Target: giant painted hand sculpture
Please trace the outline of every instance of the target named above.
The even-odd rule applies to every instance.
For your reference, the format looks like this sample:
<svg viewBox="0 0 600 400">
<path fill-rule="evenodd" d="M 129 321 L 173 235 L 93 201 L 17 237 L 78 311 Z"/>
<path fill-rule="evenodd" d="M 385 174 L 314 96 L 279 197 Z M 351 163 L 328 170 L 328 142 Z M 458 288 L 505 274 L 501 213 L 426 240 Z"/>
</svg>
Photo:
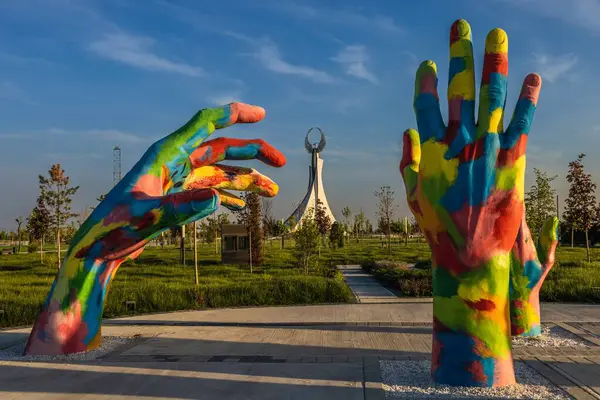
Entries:
<svg viewBox="0 0 600 400">
<path fill-rule="evenodd" d="M 400 167 L 407 191 L 408 203 L 429 243 L 433 257 L 434 324 L 432 364 L 432 377 L 438 383 L 469 386 L 497 386 L 515 383 L 512 355 L 509 310 L 509 278 L 511 254 L 524 212 L 524 198 L 525 148 L 541 85 L 541 78 L 534 73 L 526 77 L 513 117 L 507 129 L 503 128 L 504 107 L 506 99 L 508 64 L 508 41 L 506 33 L 500 29 L 494 29 L 487 35 L 480 93 L 478 119 L 475 123 L 475 77 L 470 25 L 465 20 L 458 20 L 452 26 L 450 34 L 450 59 L 448 92 L 449 122 L 445 127 L 440 110 L 437 89 L 437 70 L 434 61 L 422 62 L 416 74 L 414 105 L 419 132 L 409 129 L 404 133 L 403 156 Z"/>
<path fill-rule="evenodd" d="M 75 235 L 28 341 L 25 353 L 53 355 L 85 351 L 100 345 L 102 312 L 109 287 L 122 261 L 137 257 L 149 241 L 171 226 L 187 224 L 212 214 L 221 204 L 229 208 L 238 209 L 244 207 L 244 201 L 225 190 L 254 191 L 264 196 L 276 196 L 279 187 L 271 180 L 252 169 L 218 165 L 218 161 L 258 159 L 272 166 L 281 167 L 287 162 L 281 153 L 262 140 L 246 140 L 223 138 L 205 141 L 216 130 L 237 123 L 254 123 L 263 119 L 266 113 L 262 108 L 241 103 L 233 103 L 223 107 L 201 110 L 184 126 L 151 146 L 132 169 L 98 206 Z"/>
<path fill-rule="evenodd" d="M 541 335 L 539 292 L 546 276 L 554 264 L 556 247 L 558 242 L 558 218 L 555 217 L 545 221 L 539 235 L 537 247 L 533 241 L 524 216 L 512 251 L 510 291 L 510 302 L 511 332 L 513 336 L 537 336 Z"/>
</svg>

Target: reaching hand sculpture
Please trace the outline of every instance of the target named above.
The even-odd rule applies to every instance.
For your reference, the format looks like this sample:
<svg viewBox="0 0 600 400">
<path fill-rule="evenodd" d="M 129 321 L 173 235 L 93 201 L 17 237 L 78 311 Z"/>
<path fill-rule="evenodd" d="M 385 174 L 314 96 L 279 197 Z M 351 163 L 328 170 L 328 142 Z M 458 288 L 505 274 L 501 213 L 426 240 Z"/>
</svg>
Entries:
<svg viewBox="0 0 600 400">
<path fill-rule="evenodd" d="M 434 315 L 432 367 L 432 378 L 438 383 L 469 386 L 501 386 L 515 383 L 511 346 L 509 307 L 509 278 L 511 254 L 524 212 L 524 184 L 526 144 L 541 85 L 541 78 L 536 73 L 526 76 L 510 125 L 504 130 L 503 122 L 508 70 L 508 37 L 502 29 L 494 29 L 487 35 L 479 100 L 478 119 L 475 123 L 475 77 L 470 25 L 465 20 L 458 20 L 451 27 L 448 95 L 449 123 L 445 126 L 440 110 L 437 89 L 437 70 L 434 61 L 424 61 L 416 73 L 414 107 L 419 131 L 408 130 L 404 133 L 403 156 L 400 167 L 407 193 L 408 203 L 431 247 L 433 262 L 433 311 Z"/>
<path fill-rule="evenodd" d="M 511 332 L 513 336 L 537 336 L 541 335 L 539 292 L 546 276 L 554 264 L 556 247 L 558 242 L 558 218 L 554 217 L 545 221 L 539 234 L 537 246 L 535 245 L 524 217 L 521 224 L 516 241 L 513 247 L 510 271 L 510 306 Z"/>
<path fill-rule="evenodd" d="M 133 168 L 111 191 L 82 225 L 72 240 L 62 265 L 55 279 L 41 313 L 33 329 L 25 350 L 25 354 L 66 354 L 94 349 L 100 344 L 102 311 L 110 285 L 121 263 L 138 256 L 149 241 L 171 226 L 187 224 L 210 215 L 221 205 L 234 209 L 244 208 L 244 201 L 226 191 L 231 190 L 257 192 L 261 195 L 271 197 L 277 195 L 278 187 L 272 180 L 252 169 L 220 165 L 219 161 L 257 159 L 271 166 L 282 167 L 286 161 L 282 154 L 264 141 L 223 138 L 205 141 L 214 131 L 238 123 L 253 123 L 264 119 L 265 113 L 263 108 L 240 103 L 232 103 L 223 107 L 201 110 L 184 126 L 151 146 Z"/>
</svg>

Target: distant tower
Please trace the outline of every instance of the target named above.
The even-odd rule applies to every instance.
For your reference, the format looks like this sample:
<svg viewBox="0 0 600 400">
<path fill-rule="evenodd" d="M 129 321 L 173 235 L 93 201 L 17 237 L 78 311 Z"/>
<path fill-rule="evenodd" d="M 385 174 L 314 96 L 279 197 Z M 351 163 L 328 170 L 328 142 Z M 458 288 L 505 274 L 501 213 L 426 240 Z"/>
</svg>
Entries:
<svg viewBox="0 0 600 400">
<path fill-rule="evenodd" d="M 325 193 L 322 179 L 323 161 L 319 155 L 323 150 L 326 144 L 325 136 L 321 129 L 317 127 L 313 127 L 307 133 L 305 140 L 305 147 L 308 153 L 311 154 L 311 164 L 309 167 L 309 176 L 308 189 L 304 198 L 293 213 L 286 221 L 287 226 L 293 223 L 300 224 L 304 217 L 309 217 L 308 212 L 311 209 L 316 210 L 317 200 L 320 200 L 324 209 L 326 214 L 329 216 L 331 223 L 335 222 L 335 218 L 329 206 Z M 318 130 L 320 134 L 320 141 L 316 143 L 310 143 L 309 136 L 314 129 Z"/>
<path fill-rule="evenodd" d="M 116 186 L 117 184 L 121 179 L 121 150 L 119 146 L 115 146 L 113 149 L 113 186 Z"/>
</svg>

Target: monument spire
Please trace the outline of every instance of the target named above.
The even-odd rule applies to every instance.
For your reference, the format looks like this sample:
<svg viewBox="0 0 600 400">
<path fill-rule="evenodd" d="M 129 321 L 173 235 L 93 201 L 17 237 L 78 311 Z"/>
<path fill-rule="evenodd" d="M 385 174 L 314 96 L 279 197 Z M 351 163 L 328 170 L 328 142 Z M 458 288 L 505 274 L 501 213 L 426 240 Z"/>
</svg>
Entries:
<svg viewBox="0 0 600 400">
<path fill-rule="evenodd" d="M 315 211 L 317 205 L 317 201 L 320 201 L 327 215 L 332 223 L 335 222 L 335 218 L 330 208 L 326 197 L 322 179 L 323 161 L 320 155 L 326 145 L 326 139 L 322 130 L 317 127 L 312 127 L 307 133 L 305 139 L 305 147 L 307 151 L 311 156 L 311 164 L 309 167 L 309 176 L 308 189 L 306 194 L 301 202 L 285 223 L 289 225 L 299 226 L 305 217 L 314 218 L 314 215 L 310 215 L 310 210 Z M 317 130 L 320 134 L 320 142 L 310 143 L 310 134 L 313 130 Z"/>
</svg>

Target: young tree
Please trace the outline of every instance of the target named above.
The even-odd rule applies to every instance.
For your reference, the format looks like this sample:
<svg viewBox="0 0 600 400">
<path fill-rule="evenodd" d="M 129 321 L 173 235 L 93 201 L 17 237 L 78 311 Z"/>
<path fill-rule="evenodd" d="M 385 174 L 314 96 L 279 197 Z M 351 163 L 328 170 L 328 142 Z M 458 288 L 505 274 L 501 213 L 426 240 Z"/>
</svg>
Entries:
<svg viewBox="0 0 600 400">
<path fill-rule="evenodd" d="M 545 221 L 556 213 L 556 207 L 555 203 L 556 191 L 551 187 L 551 182 L 557 178 L 557 175 L 550 177 L 544 172 L 534 167 L 535 182 L 530 189 L 525 195 L 526 222 L 536 243 L 540 231 Z"/>
<path fill-rule="evenodd" d="M 48 233 L 51 222 L 50 214 L 45 205 L 41 196 L 38 198 L 36 207 L 32 210 L 30 215 L 27 219 L 26 230 L 29 236 L 30 240 L 35 240 L 40 242 L 40 262 L 43 262 L 43 250 L 45 237 Z"/>
<path fill-rule="evenodd" d="M 276 230 L 275 226 L 277 222 L 273 216 L 272 208 L 273 206 L 273 202 L 271 198 L 262 198 L 262 220 L 263 234 L 266 239 L 273 236 L 277 236 L 274 234 L 275 228 Z"/>
<path fill-rule="evenodd" d="M 395 204 L 394 191 L 388 186 L 382 186 L 379 191 L 374 193 L 378 200 L 378 209 L 377 214 L 379 218 L 378 225 L 379 227 L 386 236 L 388 240 L 388 249 L 391 250 L 391 223 L 394 217 L 397 207 Z"/>
<path fill-rule="evenodd" d="M 335 249 L 340 248 L 344 246 L 344 232 L 345 234 L 344 225 L 336 221 L 332 224 L 329 236 L 329 244 L 331 248 Z"/>
<path fill-rule="evenodd" d="M 17 224 L 17 232 L 18 248 L 17 252 L 20 252 L 21 250 L 21 227 L 24 221 L 23 217 L 21 216 L 15 219 L 15 220 Z"/>
<path fill-rule="evenodd" d="M 317 200 L 316 208 L 314 214 L 314 220 L 317 226 L 318 231 L 324 241 L 327 234 L 331 228 L 331 218 L 327 215 L 321 200 Z"/>
<path fill-rule="evenodd" d="M 585 172 L 583 162 L 585 154 L 581 152 L 576 160 L 569 163 L 569 172 L 567 176 L 567 180 L 570 184 L 569 195 L 565 202 L 566 206 L 565 212 L 563 216 L 571 228 L 571 246 L 573 246 L 574 235 L 574 231 L 585 231 L 587 258 L 590 262 L 588 231 L 593 226 L 596 216 L 596 203 L 595 194 L 596 184 L 592 182 L 591 175 Z"/>
<path fill-rule="evenodd" d="M 317 252 L 319 244 L 319 231 L 316 222 L 310 218 L 306 218 L 295 232 L 294 234 L 295 244 L 295 253 L 299 266 L 304 269 L 306 275 L 307 274 L 311 260 Z"/>
<path fill-rule="evenodd" d="M 70 212 L 71 208 L 72 197 L 77 191 L 80 186 L 69 187 L 69 177 L 65 175 L 65 171 L 62 169 L 60 164 L 53 164 L 48 172 L 49 176 L 45 177 L 40 174 L 39 181 L 41 196 L 45 205 L 50 213 L 52 227 L 56 233 L 58 268 L 61 266 L 61 240 L 60 231 L 63 225 L 72 217 L 76 215 Z"/>
</svg>

